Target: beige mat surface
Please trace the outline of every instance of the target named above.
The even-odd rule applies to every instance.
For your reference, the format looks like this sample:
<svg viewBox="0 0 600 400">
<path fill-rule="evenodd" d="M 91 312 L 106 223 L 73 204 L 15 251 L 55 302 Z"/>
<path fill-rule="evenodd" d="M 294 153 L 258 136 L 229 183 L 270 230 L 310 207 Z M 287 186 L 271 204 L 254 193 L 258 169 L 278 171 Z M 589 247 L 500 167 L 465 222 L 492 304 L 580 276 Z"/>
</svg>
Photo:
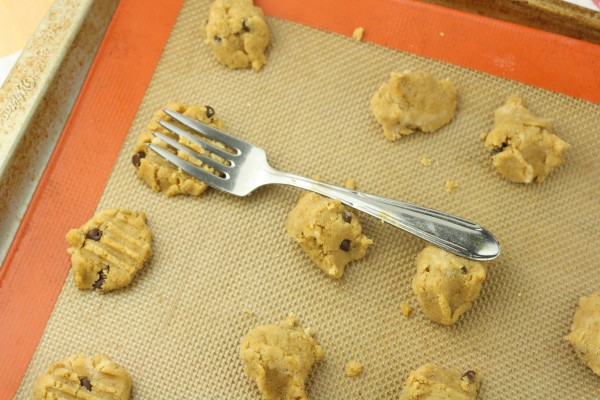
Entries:
<svg viewBox="0 0 600 400">
<path fill-rule="evenodd" d="M 129 288 L 104 295 L 76 289 L 70 274 L 16 398 L 29 398 L 34 379 L 54 361 L 75 354 L 107 354 L 133 374 L 135 399 L 260 399 L 253 383 L 244 376 L 238 350 L 241 338 L 255 325 L 279 322 L 293 311 L 302 325 L 313 327 L 326 356 L 309 375 L 308 392 L 312 399 L 397 399 L 409 372 L 428 361 L 459 370 L 476 369 L 483 378 L 479 399 L 599 399 L 600 378 L 580 363 L 565 339 L 579 297 L 600 290 L 600 205 L 600 108 L 596 105 L 565 96 L 276 19 L 269 18 L 273 38 L 267 66 L 261 71 L 231 71 L 217 64 L 198 37 L 198 25 L 207 15 L 207 1 L 186 2 L 97 208 L 121 207 L 145 211 L 154 234 L 154 257 Z M 454 327 L 432 324 L 419 310 L 411 286 L 416 255 L 427 243 L 365 215 L 362 220 L 365 233 L 375 241 L 364 259 L 349 266 L 342 280 L 332 280 L 319 270 L 285 232 L 284 221 L 301 191 L 286 187 L 265 187 L 245 199 L 210 190 L 199 198 L 165 196 L 151 191 L 135 174 L 130 159 L 135 137 L 156 110 L 171 101 L 211 105 L 224 121 L 226 130 L 264 148 L 274 168 L 309 176 L 320 174 L 325 181 L 342 185 L 347 178 L 356 179 L 360 190 L 443 210 L 477 222 L 491 230 L 502 243 L 502 255 L 492 263 L 480 298 Z M 556 133 L 572 145 L 564 164 L 542 184 L 524 186 L 503 181 L 492 168 L 480 135 L 491 127 L 493 111 L 511 94 L 520 94 L 534 113 L 554 119 Z M 453 122 L 434 134 L 416 134 L 389 144 L 369 110 L 369 99 L 392 71 L 421 69 L 452 80 L 459 91 L 458 114 Z M 363 375 L 354 379 L 344 376 L 344 365 L 352 358 L 365 364 Z M 403 302 L 416 308 L 408 319 L 399 310 Z M 443 185 L 450 178 L 460 187 L 448 194 Z M 433 161 L 429 168 L 418 162 L 425 155 Z"/>
</svg>

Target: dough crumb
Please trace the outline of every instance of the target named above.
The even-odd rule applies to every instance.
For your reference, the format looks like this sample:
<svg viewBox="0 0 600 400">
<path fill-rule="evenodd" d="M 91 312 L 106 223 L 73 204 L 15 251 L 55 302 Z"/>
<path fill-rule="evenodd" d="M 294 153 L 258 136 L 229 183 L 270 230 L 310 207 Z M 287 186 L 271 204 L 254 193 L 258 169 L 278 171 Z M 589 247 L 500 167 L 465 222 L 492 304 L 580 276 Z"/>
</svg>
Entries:
<svg viewBox="0 0 600 400">
<path fill-rule="evenodd" d="M 563 153 L 570 148 L 569 144 L 561 139 L 553 133 L 551 119 L 537 117 L 526 108 L 523 100 L 517 96 L 512 96 L 507 99 L 506 103 L 494 112 L 495 121 L 494 126 L 485 139 L 485 147 L 490 153 L 493 165 L 499 174 L 509 181 L 520 183 L 542 182 L 552 171 L 563 163 Z"/>
<path fill-rule="evenodd" d="M 296 318 L 291 315 L 279 325 L 266 325 L 253 328 L 243 339 L 240 348 L 240 356 L 244 364 L 244 371 L 246 375 L 255 381 L 262 395 L 265 400 L 278 399 L 307 399 L 305 384 L 309 371 L 315 363 L 324 357 L 324 352 L 315 339 L 296 326 Z"/>
<path fill-rule="evenodd" d="M 364 28 L 360 27 L 358 27 L 353 31 L 352 35 L 353 39 L 357 41 L 361 41 L 363 37 L 364 33 Z"/>
<path fill-rule="evenodd" d="M 389 81 L 381 86 L 371 99 L 370 106 L 375 117 L 382 127 L 387 140 L 394 141 L 405 135 L 409 135 L 418 130 L 422 132 L 434 132 L 450 122 L 454 117 L 457 104 L 457 90 L 449 80 L 439 80 L 429 73 L 418 71 L 406 71 L 401 73 L 392 71 Z"/>
<path fill-rule="evenodd" d="M 357 188 L 357 182 L 350 178 L 348 178 L 345 183 L 345 188 L 352 190 L 356 190 Z"/>
<path fill-rule="evenodd" d="M 400 397 L 400 400 L 416 400 L 435 399 L 476 400 L 479 387 L 481 383 L 479 376 L 475 371 L 469 370 L 464 373 L 440 367 L 434 364 L 425 364 L 410 374 Z"/>
<path fill-rule="evenodd" d="M 401 304 L 401 311 L 402 313 L 405 317 L 409 317 L 412 312 L 412 307 L 409 305 L 405 303 Z"/>
<path fill-rule="evenodd" d="M 427 156 L 423 156 L 420 160 L 420 162 L 423 166 L 428 167 L 431 165 L 431 161 Z"/>
<path fill-rule="evenodd" d="M 590 368 L 598 375 L 600 374 L 600 293 L 596 293 L 589 296 L 580 297 L 579 306 L 574 315 L 570 334 L 564 338 L 570 342 L 581 361 Z"/>
<path fill-rule="evenodd" d="M 445 190 L 447 193 L 451 193 L 451 192 L 459 187 L 458 183 L 452 180 L 447 180 L 445 183 Z"/>
<path fill-rule="evenodd" d="M 351 377 L 355 377 L 361 374 L 363 370 L 363 364 L 360 363 L 356 361 L 352 360 L 353 361 L 349 361 L 346 365 L 345 372 L 346 376 Z"/>
<path fill-rule="evenodd" d="M 487 276 L 487 269 L 484 263 L 463 258 L 450 253 L 433 245 L 429 245 L 419 253 L 416 259 L 416 273 L 413 280 L 412 285 L 420 307 L 425 315 L 434 322 L 446 325 L 450 325 L 456 322 L 461 315 L 471 308 L 474 302 L 479 296 L 483 283 Z"/>
</svg>

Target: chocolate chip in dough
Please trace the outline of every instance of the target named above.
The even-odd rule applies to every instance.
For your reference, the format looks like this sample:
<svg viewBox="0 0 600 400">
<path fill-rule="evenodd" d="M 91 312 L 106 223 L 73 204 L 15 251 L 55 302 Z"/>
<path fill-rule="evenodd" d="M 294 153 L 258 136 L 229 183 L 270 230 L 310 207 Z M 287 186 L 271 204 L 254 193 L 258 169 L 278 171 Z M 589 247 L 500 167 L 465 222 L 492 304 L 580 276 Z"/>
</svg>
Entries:
<svg viewBox="0 0 600 400">
<path fill-rule="evenodd" d="M 465 377 L 471 382 L 475 382 L 476 374 L 476 372 L 472 370 L 468 370 L 470 371 L 466 371 L 462 376 L 462 378 L 466 378 Z"/>
<path fill-rule="evenodd" d="M 242 23 L 242 31 L 245 32 L 250 32 L 250 27 L 246 24 L 246 20 L 245 19 Z"/>
<path fill-rule="evenodd" d="M 346 239 L 344 239 L 340 244 L 340 249 L 346 252 L 347 252 L 350 250 L 350 246 L 351 244 L 350 240 Z"/>
<path fill-rule="evenodd" d="M 207 117 L 208 118 L 212 118 L 215 114 L 215 110 L 210 106 L 206 105 L 205 107 L 206 109 L 205 113 Z"/>
<path fill-rule="evenodd" d="M 466 266 L 462 266 L 461 269 L 460 269 L 463 274 L 465 274 L 469 271 L 468 270 Z"/>
<path fill-rule="evenodd" d="M 146 154 L 144 152 L 140 151 L 132 156 L 132 162 L 135 167 L 139 167 L 141 164 L 141 159 L 145 158 Z"/>
<path fill-rule="evenodd" d="M 110 269 L 110 266 L 107 265 L 104 269 L 98 272 L 99 279 L 94 282 L 93 287 L 95 289 L 101 289 L 105 282 L 107 276 L 106 275 Z"/>
<path fill-rule="evenodd" d="M 83 378 L 80 378 L 80 385 L 89 391 L 93 390 L 92 389 L 92 386 L 90 381 L 89 378 L 85 377 L 81 377 Z"/>
<path fill-rule="evenodd" d="M 344 222 L 349 223 L 351 223 L 352 217 L 351 213 L 344 211 L 342 214 L 342 218 Z"/>
<path fill-rule="evenodd" d="M 95 241 L 99 241 L 102 235 L 102 231 L 97 228 L 95 228 L 87 232 L 86 237 L 88 239 L 94 240 Z"/>
</svg>

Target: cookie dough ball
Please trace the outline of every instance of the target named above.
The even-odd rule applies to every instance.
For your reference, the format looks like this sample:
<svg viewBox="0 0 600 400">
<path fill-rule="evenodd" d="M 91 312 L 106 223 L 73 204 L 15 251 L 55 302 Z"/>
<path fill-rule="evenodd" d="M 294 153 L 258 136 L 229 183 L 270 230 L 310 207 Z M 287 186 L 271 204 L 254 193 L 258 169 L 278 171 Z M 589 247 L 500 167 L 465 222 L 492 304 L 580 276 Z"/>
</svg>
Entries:
<svg viewBox="0 0 600 400">
<path fill-rule="evenodd" d="M 302 195 L 297 205 L 290 213 L 286 221 L 286 227 L 288 234 L 300 244 L 316 265 L 320 267 L 325 273 L 334 278 L 341 278 L 348 263 L 363 258 L 369 245 L 373 242 L 363 234 L 357 212 L 338 201 L 310 192 Z"/>
<path fill-rule="evenodd" d="M 457 94 L 454 85 L 448 80 L 438 80 L 433 76 L 425 72 L 418 72 L 391 73 L 391 78 L 389 82 L 380 87 L 371 100 L 371 108 L 378 122 L 382 125 L 385 136 L 389 141 L 395 141 L 403 135 L 412 134 L 416 129 L 425 132 L 435 132 L 454 118 L 457 102 Z"/>
<path fill-rule="evenodd" d="M 296 326 L 295 318 L 291 316 L 279 325 L 267 325 L 254 328 L 243 338 L 240 350 L 240 355 L 244 363 L 244 372 L 255 381 L 265 400 L 297 400 L 308 399 L 305 390 L 305 384 L 309 371 L 315 362 L 322 359 L 324 355 L 323 351 L 314 338 L 304 331 Z"/>
<path fill-rule="evenodd" d="M 482 285 L 486 278 L 486 268 L 483 263 L 466 259 L 452 254 L 439 248 L 429 245 L 416 258 L 417 271 L 412 284 L 415 293 L 420 307 L 426 316 L 433 321 L 441 324 L 450 325 L 456 322 L 461 315 L 472 307 L 473 302 L 478 298 Z"/>
<path fill-rule="evenodd" d="M 563 163 L 563 153 L 571 146 L 554 134 L 552 130 L 551 120 L 535 116 L 526 108 L 522 99 L 517 96 L 513 96 L 507 99 L 506 104 L 497 109 L 494 114 L 495 122 L 493 129 L 486 135 L 485 146 L 491 153 L 493 165 L 500 174 L 509 181 L 520 183 L 542 182 L 551 171 Z"/>
<path fill-rule="evenodd" d="M 132 380 L 130 374 L 123 368 L 104 355 L 96 355 L 90 359 L 80 355 L 76 355 L 70 358 L 52 364 L 48 370 L 36 380 L 33 391 L 34 399 L 38 400 L 49 399 L 90 399 L 125 400 L 130 398 Z"/>
<path fill-rule="evenodd" d="M 582 297 L 579 302 L 579 306 L 574 315 L 571 332 L 566 338 L 572 345 L 581 360 L 598 375 L 600 375 L 600 292 L 586 297 Z"/>
<path fill-rule="evenodd" d="M 141 269 L 152 254 L 151 242 L 152 234 L 146 223 L 146 217 L 144 213 L 115 208 L 100 211 L 81 227 L 77 229 L 72 229 L 67 233 L 66 238 L 70 245 L 67 251 L 71 257 L 72 267 L 76 286 L 82 289 L 95 289 L 101 292 L 106 292 L 121 288 L 131 283 L 136 273 Z"/>
<path fill-rule="evenodd" d="M 433 364 L 425 364 L 410 374 L 400 397 L 400 400 L 422 400 L 433 399 L 446 400 L 475 400 L 481 383 L 480 379 L 475 371 L 470 370 L 464 373 L 443 368 Z"/>
<path fill-rule="evenodd" d="M 208 185 L 184 172 L 148 148 L 147 144 L 151 143 L 174 152 L 168 145 L 158 138 L 154 137 L 151 132 L 155 131 L 176 139 L 181 143 L 194 150 L 198 153 L 223 163 L 223 159 L 207 151 L 184 137 L 177 137 L 158 124 L 159 120 L 166 121 L 183 128 L 181 124 L 174 120 L 160 109 L 153 116 L 146 128 L 139 135 L 132 156 L 132 163 L 136 170 L 137 175 L 155 191 L 163 192 L 168 196 L 183 194 L 198 196 L 207 189 Z M 199 105 L 191 106 L 180 103 L 170 103 L 164 107 L 220 129 L 224 123 L 216 116 L 213 107 Z M 213 168 L 200 164 L 183 151 L 177 151 L 178 156 L 200 166 L 211 173 L 215 172 Z M 224 149 L 223 145 L 209 139 L 202 138 L 208 142 Z"/>
<path fill-rule="evenodd" d="M 218 62 L 232 69 L 252 67 L 255 71 L 261 69 L 267 62 L 265 51 L 270 41 L 270 32 L 261 9 L 253 5 L 253 0 L 215 0 L 211 5 L 207 24 L 201 31 L 202 35 Z"/>
</svg>

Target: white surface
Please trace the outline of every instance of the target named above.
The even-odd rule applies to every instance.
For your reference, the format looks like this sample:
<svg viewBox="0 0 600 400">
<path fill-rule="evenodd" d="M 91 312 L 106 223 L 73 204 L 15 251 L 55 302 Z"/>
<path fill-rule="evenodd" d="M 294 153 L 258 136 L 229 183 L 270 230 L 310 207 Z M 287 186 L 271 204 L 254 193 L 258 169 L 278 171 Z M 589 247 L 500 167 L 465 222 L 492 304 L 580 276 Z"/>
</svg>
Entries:
<svg viewBox="0 0 600 400">
<path fill-rule="evenodd" d="M 16 62 L 22 51 L 17 52 L 12 54 L 8 56 L 0 58 L 0 87 L 1 87 L 9 73 L 12 68 Z"/>
</svg>

